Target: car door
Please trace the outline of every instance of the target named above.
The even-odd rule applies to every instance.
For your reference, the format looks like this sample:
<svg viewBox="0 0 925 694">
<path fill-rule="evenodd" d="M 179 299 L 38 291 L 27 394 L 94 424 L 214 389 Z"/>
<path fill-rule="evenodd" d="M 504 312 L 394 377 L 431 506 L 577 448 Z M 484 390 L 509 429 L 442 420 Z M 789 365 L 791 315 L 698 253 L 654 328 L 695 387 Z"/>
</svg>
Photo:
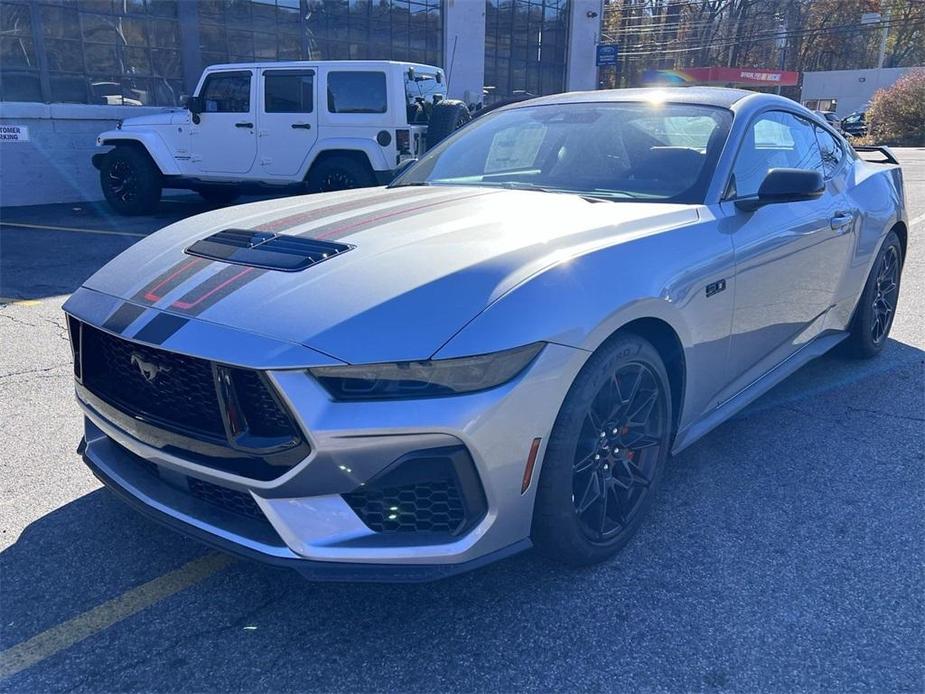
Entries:
<svg viewBox="0 0 925 694">
<path fill-rule="evenodd" d="M 200 91 L 201 111 L 198 124 L 191 126 L 191 154 L 199 172 L 207 176 L 249 173 L 253 166 L 257 152 L 255 120 L 256 110 L 252 92 L 253 70 L 237 70 L 211 73 L 207 76 Z"/>
<path fill-rule="evenodd" d="M 823 173 L 822 159 L 812 123 L 788 111 L 768 111 L 757 115 L 747 129 L 738 151 L 727 193 L 722 209 L 734 246 L 736 266 L 735 301 L 733 313 L 730 368 L 733 378 L 727 395 L 733 395 L 792 354 L 818 334 L 833 303 L 840 272 L 844 230 L 840 225 L 835 197 L 829 188 L 819 199 L 766 205 L 752 211 L 741 210 L 735 204 L 736 199 L 754 196 L 768 172 L 776 168 L 810 169 Z"/>
<path fill-rule="evenodd" d="M 262 109 L 259 116 L 258 131 L 259 171 L 274 176 L 292 176 L 298 174 L 317 138 L 318 125 L 315 69 L 268 69 L 261 72 L 261 95 Z"/>
</svg>

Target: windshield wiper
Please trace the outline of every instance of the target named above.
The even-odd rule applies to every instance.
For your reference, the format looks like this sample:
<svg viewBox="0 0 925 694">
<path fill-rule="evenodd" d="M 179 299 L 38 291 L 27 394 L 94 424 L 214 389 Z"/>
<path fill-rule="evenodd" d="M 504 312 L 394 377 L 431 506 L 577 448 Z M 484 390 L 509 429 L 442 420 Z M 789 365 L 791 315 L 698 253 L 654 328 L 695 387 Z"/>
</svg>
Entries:
<svg viewBox="0 0 925 694">
<path fill-rule="evenodd" d="M 429 186 L 433 185 L 427 181 L 414 181 L 412 182 L 403 183 L 387 186 L 390 188 L 408 187 Z"/>
</svg>

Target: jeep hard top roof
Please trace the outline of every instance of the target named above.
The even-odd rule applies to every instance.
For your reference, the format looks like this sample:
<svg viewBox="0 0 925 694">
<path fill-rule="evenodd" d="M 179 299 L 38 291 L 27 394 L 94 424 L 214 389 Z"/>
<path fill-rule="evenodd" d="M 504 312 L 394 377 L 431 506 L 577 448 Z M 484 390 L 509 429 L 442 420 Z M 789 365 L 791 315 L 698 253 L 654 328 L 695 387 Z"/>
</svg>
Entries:
<svg viewBox="0 0 925 694">
<path fill-rule="evenodd" d="M 381 68 L 385 66 L 397 66 L 405 69 L 409 67 L 443 71 L 443 69 L 437 66 L 405 61 L 379 60 L 301 60 L 297 61 L 272 61 L 214 64 L 205 68 L 204 72 L 247 69 L 269 69 L 292 68 L 303 68 L 320 66 L 337 68 L 364 69 Z"/>
</svg>

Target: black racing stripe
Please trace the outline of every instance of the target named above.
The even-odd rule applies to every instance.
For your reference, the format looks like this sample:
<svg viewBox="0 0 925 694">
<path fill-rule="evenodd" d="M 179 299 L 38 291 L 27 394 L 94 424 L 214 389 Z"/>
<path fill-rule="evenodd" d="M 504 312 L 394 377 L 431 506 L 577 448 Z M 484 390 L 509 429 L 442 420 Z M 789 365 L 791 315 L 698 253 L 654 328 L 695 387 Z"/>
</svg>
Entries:
<svg viewBox="0 0 925 694">
<path fill-rule="evenodd" d="M 211 261 L 197 257 L 186 257 L 172 266 L 161 274 L 136 294 L 133 300 L 152 304 L 157 302 L 170 292 L 195 274 L 209 265 Z"/>
<path fill-rule="evenodd" d="M 320 220 L 333 215 L 354 211 L 358 212 L 380 203 L 415 196 L 425 197 L 435 193 L 436 189 L 423 189 L 419 187 L 409 187 L 404 189 L 392 189 L 368 196 L 364 198 L 311 209 L 274 220 L 252 227 L 256 231 L 282 232 L 303 224 Z"/>
<path fill-rule="evenodd" d="M 145 308 L 128 302 L 123 302 L 107 319 L 102 326 L 103 329 L 113 333 L 120 334 L 145 311 Z"/>
<path fill-rule="evenodd" d="M 159 345 L 163 343 L 189 322 L 188 318 L 165 313 L 159 313 L 133 337 L 136 340 L 154 345 Z"/>
<path fill-rule="evenodd" d="M 263 274 L 267 271 L 250 266 L 231 265 L 218 272 L 189 291 L 171 304 L 171 310 L 179 311 L 187 315 L 198 315 L 207 309 Z"/>
</svg>

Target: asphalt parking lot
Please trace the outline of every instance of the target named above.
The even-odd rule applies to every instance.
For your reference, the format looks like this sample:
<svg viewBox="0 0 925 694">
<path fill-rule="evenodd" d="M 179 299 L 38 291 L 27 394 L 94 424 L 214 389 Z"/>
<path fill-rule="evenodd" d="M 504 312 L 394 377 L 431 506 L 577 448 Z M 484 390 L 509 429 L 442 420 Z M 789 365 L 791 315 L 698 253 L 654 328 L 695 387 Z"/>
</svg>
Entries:
<svg viewBox="0 0 925 694">
<path fill-rule="evenodd" d="M 82 423 L 72 396 L 70 355 L 60 306 L 68 294 L 105 261 L 159 226 L 207 208 L 195 198 L 171 199 L 154 218 L 115 218 L 98 205 L 9 208 L 0 211 L 0 480 L 0 690 L 12 692 L 103 691 L 431 691 L 596 690 L 698 691 L 924 691 L 925 687 L 925 188 L 925 149 L 900 150 L 913 223 L 898 312 L 887 351 L 877 360 L 857 363 L 836 355 L 819 359 L 673 460 L 653 512 L 641 531 L 615 561 L 586 570 L 564 569 L 528 553 L 479 571 L 428 585 L 310 584 L 294 573 L 227 558 L 145 520 L 101 487 L 75 454 Z"/>
</svg>

